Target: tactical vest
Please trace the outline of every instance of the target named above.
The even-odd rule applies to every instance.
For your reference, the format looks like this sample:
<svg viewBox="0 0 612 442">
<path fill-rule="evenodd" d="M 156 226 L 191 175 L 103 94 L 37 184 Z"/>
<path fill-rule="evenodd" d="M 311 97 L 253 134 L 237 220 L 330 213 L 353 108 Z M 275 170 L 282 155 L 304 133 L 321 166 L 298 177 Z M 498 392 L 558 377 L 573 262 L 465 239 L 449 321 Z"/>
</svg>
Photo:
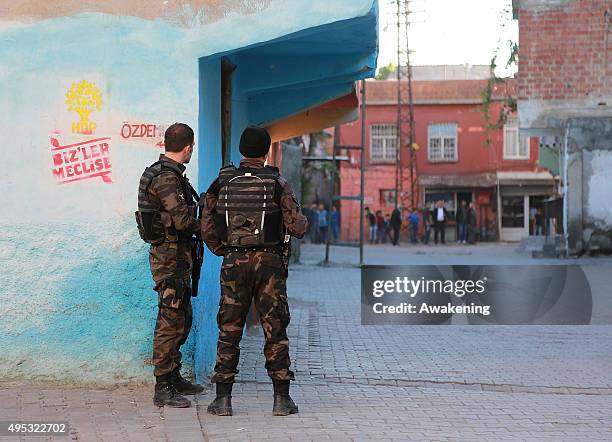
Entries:
<svg viewBox="0 0 612 442">
<path fill-rule="evenodd" d="M 218 198 L 216 212 L 213 219 L 216 231 L 223 244 L 230 247 L 259 248 L 273 247 L 282 244 L 284 237 L 284 228 L 280 204 L 282 189 L 278 182 L 279 172 L 277 168 L 269 166 L 257 169 L 231 166 L 221 168 L 217 182 Z"/>
<path fill-rule="evenodd" d="M 190 239 L 192 235 L 182 235 L 174 226 L 170 214 L 165 211 L 160 200 L 156 198 L 152 199 L 148 189 L 154 178 L 164 172 L 172 172 L 176 174 L 179 179 L 190 213 L 194 218 L 196 215 L 196 206 L 194 202 L 192 188 L 183 172 L 173 164 L 167 161 L 160 160 L 145 169 L 141 177 L 139 185 L 138 202 L 138 211 L 135 212 L 136 220 L 140 236 L 146 242 L 153 245 L 158 245 L 164 242 L 172 242 L 185 241 Z"/>
</svg>

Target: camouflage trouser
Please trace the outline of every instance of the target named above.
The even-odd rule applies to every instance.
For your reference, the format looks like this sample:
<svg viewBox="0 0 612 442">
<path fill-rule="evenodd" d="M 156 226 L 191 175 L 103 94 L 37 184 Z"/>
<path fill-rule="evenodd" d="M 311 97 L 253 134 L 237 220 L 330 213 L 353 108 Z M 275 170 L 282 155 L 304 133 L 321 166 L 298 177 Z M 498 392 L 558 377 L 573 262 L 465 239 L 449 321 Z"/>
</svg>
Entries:
<svg viewBox="0 0 612 442">
<path fill-rule="evenodd" d="M 192 323 L 191 293 L 178 290 L 171 284 L 164 283 L 158 290 L 159 295 L 158 312 L 153 342 L 153 357 L 152 361 L 155 366 L 154 375 L 159 376 L 172 372 L 176 368 L 181 366 L 181 356 L 180 347 L 186 342 Z"/>
<path fill-rule="evenodd" d="M 294 380 L 294 373 L 290 370 L 289 345 L 286 330 L 290 320 L 286 291 L 286 270 L 279 255 L 260 251 L 245 252 L 230 252 L 225 256 L 221 270 L 221 299 L 217 318 L 219 334 L 215 372 L 212 378 L 212 383 L 234 382 L 240 353 L 239 345 L 252 298 L 259 315 L 265 337 L 264 353 L 266 358 L 265 366 L 271 378 L 279 380 Z"/>
</svg>

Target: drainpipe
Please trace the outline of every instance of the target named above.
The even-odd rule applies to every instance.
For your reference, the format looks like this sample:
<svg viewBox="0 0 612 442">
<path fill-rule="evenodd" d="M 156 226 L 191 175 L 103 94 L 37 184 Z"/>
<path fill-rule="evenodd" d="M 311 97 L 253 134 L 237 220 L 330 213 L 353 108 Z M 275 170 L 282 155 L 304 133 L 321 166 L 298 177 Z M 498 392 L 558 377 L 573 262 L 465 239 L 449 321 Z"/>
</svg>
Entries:
<svg viewBox="0 0 612 442">
<path fill-rule="evenodd" d="M 501 190 L 499 178 L 498 174 L 496 172 L 496 176 L 497 210 L 497 216 L 498 238 L 498 242 L 502 242 L 502 207 Z"/>
<path fill-rule="evenodd" d="M 565 258 L 569 257 L 569 243 L 568 220 L 568 158 L 568 143 L 570 127 L 570 122 L 568 118 L 565 123 L 564 145 L 563 154 L 563 201 L 563 225 L 564 231 L 565 253 Z"/>
</svg>

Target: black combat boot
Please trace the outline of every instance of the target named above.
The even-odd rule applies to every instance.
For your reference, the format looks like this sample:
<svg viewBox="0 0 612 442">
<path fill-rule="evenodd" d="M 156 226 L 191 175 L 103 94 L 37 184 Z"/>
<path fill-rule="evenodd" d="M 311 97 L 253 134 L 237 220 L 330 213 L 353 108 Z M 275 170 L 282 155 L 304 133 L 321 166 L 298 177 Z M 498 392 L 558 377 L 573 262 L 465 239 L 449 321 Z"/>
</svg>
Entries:
<svg viewBox="0 0 612 442">
<path fill-rule="evenodd" d="M 285 416 L 298 413 L 298 408 L 289 395 L 290 381 L 286 380 L 273 380 L 274 394 L 273 416 Z"/>
<path fill-rule="evenodd" d="M 161 407 L 166 406 L 177 408 L 186 408 L 191 406 L 191 402 L 177 391 L 170 381 L 170 373 L 162 376 L 157 377 L 157 381 L 155 387 L 155 391 L 153 401 L 155 406 Z"/>
<path fill-rule="evenodd" d="M 170 375 L 170 382 L 174 387 L 178 393 L 185 395 L 191 395 L 198 394 L 204 391 L 204 388 L 198 384 L 194 384 L 189 382 L 183 378 L 180 372 L 180 368 L 177 367 Z"/>
<path fill-rule="evenodd" d="M 216 397 L 210 404 L 207 409 L 207 413 L 220 416 L 232 416 L 233 414 L 232 406 L 231 401 L 231 395 L 232 391 L 233 383 L 216 383 Z"/>
</svg>

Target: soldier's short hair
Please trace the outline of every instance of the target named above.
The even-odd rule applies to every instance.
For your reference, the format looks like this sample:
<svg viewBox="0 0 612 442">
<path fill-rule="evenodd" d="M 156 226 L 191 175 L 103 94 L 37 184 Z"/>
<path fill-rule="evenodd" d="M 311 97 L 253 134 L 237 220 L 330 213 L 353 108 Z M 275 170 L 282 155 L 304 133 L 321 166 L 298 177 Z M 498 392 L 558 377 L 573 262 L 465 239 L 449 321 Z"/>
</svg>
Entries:
<svg viewBox="0 0 612 442">
<path fill-rule="evenodd" d="M 166 129 L 164 139 L 165 147 L 165 151 L 170 152 L 179 152 L 186 146 L 194 142 L 194 131 L 186 124 L 177 122 L 173 124 Z"/>
</svg>

